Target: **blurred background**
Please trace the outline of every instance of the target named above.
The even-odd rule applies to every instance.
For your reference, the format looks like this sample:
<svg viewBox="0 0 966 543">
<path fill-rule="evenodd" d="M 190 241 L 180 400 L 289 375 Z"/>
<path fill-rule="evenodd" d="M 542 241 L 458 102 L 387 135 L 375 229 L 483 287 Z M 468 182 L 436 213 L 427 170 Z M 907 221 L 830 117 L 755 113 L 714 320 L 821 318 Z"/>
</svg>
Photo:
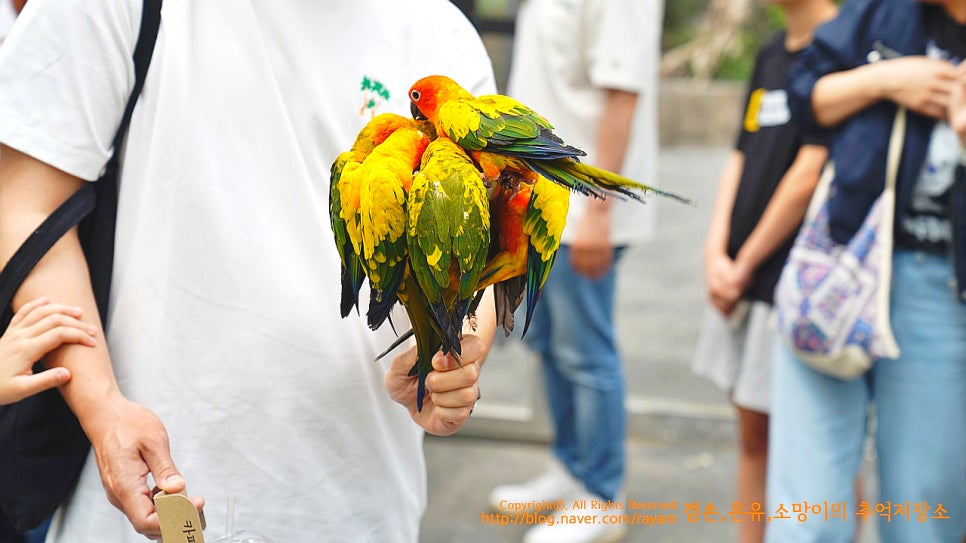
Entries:
<svg viewBox="0 0 966 543">
<path fill-rule="evenodd" d="M 628 498 L 641 501 L 711 504 L 721 512 L 729 511 L 734 497 L 735 465 L 734 414 L 724 392 L 690 372 L 691 358 L 705 301 L 701 253 L 719 175 L 736 136 L 747 85 L 757 49 L 783 26 L 778 9 L 750 0 L 677 0 L 665 2 L 662 42 L 661 77 L 658 90 L 659 134 L 658 179 L 641 181 L 681 193 L 698 202 L 693 208 L 662 199 L 650 199 L 647 204 L 656 214 L 656 236 L 649 242 L 629 247 L 619 265 L 616 322 L 628 388 Z M 481 514 L 489 512 L 486 496 L 495 484 L 522 481 L 542 472 L 550 434 L 537 358 L 518 341 L 518 330 L 508 340 L 499 335 L 481 377 L 482 397 L 469 423 L 455 438 L 425 438 L 429 472 L 429 507 L 423 521 L 422 541 L 500 542 L 521 540 L 526 526 L 495 526 L 482 522 Z M 477 26 L 492 57 L 500 91 L 505 91 L 518 0 L 453 0 Z M 736 527 L 726 522 L 687 522 L 681 513 L 678 526 L 632 527 L 625 542 L 735 542 Z M 871 452 L 864 468 L 865 498 L 872 502 L 876 491 Z M 861 543 L 878 541 L 871 522 L 860 531 Z"/>
</svg>

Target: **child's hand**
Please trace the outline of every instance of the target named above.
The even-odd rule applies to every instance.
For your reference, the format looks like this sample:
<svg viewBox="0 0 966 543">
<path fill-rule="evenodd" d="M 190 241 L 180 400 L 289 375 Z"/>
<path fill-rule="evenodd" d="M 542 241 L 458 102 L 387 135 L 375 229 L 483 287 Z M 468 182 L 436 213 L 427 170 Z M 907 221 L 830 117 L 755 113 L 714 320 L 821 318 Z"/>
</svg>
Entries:
<svg viewBox="0 0 966 543">
<path fill-rule="evenodd" d="M 0 338 L 0 405 L 15 402 L 44 390 L 64 384 L 71 378 L 67 368 L 53 368 L 34 375 L 32 366 L 49 352 L 66 343 L 73 343 L 94 347 L 96 328 L 80 320 L 82 312 L 80 308 L 50 303 L 47 298 L 40 298 L 24 305 L 14 316 L 7 330 Z"/>
</svg>

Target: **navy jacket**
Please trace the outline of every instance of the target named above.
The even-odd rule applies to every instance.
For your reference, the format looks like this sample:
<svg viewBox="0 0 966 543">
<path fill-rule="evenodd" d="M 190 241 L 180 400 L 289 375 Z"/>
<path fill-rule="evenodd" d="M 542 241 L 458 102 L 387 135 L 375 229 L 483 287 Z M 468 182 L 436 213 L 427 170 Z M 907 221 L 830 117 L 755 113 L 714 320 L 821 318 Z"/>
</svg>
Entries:
<svg viewBox="0 0 966 543">
<path fill-rule="evenodd" d="M 871 62 L 880 50 L 893 51 L 901 55 L 921 55 L 925 53 L 927 40 L 923 15 L 924 5 L 914 0 L 852 0 L 843 6 L 838 17 L 817 29 L 814 40 L 791 71 L 789 90 L 793 114 L 806 130 L 819 130 L 811 109 L 811 96 L 816 81 L 826 74 L 854 68 Z M 833 240 L 846 244 L 858 229 L 872 204 L 884 187 L 888 142 L 897 107 L 893 102 L 884 99 L 830 129 L 830 158 L 837 165 L 829 200 L 830 227 Z M 911 206 L 912 193 L 924 160 L 935 121 L 909 111 L 904 149 L 897 178 L 897 213 Z M 953 190 L 951 206 L 953 235 L 953 251 L 959 301 L 966 303 L 966 177 L 960 166 Z"/>
</svg>

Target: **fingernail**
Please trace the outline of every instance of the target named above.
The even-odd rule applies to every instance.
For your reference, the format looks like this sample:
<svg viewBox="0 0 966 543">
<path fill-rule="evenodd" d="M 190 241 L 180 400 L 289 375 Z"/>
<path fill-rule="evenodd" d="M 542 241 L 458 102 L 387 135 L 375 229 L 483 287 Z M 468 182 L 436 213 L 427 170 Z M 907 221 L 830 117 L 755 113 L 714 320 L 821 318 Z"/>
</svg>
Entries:
<svg viewBox="0 0 966 543">
<path fill-rule="evenodd" d="M 184 482 L 183 478 L 179 475 L 171 475 L 164 480 L 167 485 L 182 485 Z"/>
</svg>

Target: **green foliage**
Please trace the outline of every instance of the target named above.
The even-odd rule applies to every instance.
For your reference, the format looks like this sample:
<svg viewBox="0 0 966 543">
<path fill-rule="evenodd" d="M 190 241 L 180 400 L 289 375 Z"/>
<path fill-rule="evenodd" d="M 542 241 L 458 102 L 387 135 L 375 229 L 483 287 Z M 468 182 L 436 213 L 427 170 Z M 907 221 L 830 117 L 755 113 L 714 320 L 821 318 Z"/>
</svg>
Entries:
<svg viewBox="0 0 966 543">
<path fill-rule="evenodd" d="M 665 14 L 663 23 L 662 44 L 662 49 L 666 50 L 685 43 L 695 36 L 703 14 L 708 4 L 708 0 L 672 0 L 665 2 Z"/>
<path fill-rule="evenodd" d="M 757 51 L 776 33 L 785 27 L 781 9 L 773 5 L 763 5 L 755 2 L 748 22 L 742 30 L 738 46 L 721 63 L 713 75 L 714 78 L 730 80 L 745 80 L 750 77 Z M 665 4 L 665 16 L 662 40 L 662 47 L 664 51 L 686 43 L 697 35 L 708 0 L 672 0 Z"/>
</svg>

